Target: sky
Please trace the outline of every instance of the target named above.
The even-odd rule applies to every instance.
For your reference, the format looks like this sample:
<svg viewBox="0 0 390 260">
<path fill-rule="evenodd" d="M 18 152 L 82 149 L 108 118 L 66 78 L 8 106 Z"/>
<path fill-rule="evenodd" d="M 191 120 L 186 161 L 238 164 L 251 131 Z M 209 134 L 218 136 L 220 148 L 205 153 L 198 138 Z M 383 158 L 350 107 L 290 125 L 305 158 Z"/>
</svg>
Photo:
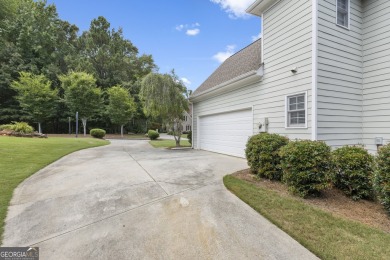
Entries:
<svg viewBox="0 0 390 260">
<path fill-rule="evenodd" d="M 140 54 L 152 55 L 160 73 L 170 72 L 173 68 L 189 89 L 194 90 L 201 85 L 226 58 L 250 44 L 260 36 L 261 30 L 260 18 L 245 13 L 245 9 L 252 4 L 254 0 L 146 0 L 48 0 L 48 4 L 55 4 L 60 18 L 78 26 L 81 32 L 89 29 L 91 20 L 103 15 L 110 23 L 112 28 L 122 28 L 124 37 L 132 42 L 138 49 Z"/>
</svg>

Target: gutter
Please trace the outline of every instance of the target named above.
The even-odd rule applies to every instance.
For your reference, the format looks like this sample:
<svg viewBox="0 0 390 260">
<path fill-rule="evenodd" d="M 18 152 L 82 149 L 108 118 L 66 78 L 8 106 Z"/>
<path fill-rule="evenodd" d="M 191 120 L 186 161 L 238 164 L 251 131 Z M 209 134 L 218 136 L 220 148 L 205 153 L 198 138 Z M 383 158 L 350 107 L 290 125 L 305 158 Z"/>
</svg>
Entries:
<svg viewBox="0 0 390 260">
<path fill-rule="evenodd" d="M 258 81 L 261 79 L 264 73 L 263 66 L 262 66 L 257 70 L 253 70 L 220 84 L 210 89 L 200 93 L 200 94 L 193 96 L 190 97 L 190 102 L 195 103 L 211 97 L 219 95 L 230 91 L 231 90 L 249 85 Z"/>
</svg>

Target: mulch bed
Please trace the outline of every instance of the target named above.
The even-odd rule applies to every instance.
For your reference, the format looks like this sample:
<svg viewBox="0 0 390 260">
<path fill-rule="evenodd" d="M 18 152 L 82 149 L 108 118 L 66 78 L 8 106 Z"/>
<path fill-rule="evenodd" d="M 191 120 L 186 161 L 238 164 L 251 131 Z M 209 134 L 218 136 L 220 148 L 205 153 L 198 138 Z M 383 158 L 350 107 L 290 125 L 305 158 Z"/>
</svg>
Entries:
<svg viewBox="0 0 390 260">
<path fill-rule="evenodd" d="M 259 178 L 251 173 L 249 169 L 246 169 L 235 173 L 232 175 L 238 178 L 252 183 L 259 187 L 274 191 L 282 196 L 289 197 L 293 197 L 305 203 L 321 209 L 343 218 L 363 223 L 372 227 L 380 229 L 390 234 L 390 217 L 379 202 L 364 200 L 354 201 L 350 198 L 346 196 L 338 189 L 332 188 L 323 191 L 320 197 L 303 199 L 290 194 L 286 186 L 280 182 Z"/>
</svg>

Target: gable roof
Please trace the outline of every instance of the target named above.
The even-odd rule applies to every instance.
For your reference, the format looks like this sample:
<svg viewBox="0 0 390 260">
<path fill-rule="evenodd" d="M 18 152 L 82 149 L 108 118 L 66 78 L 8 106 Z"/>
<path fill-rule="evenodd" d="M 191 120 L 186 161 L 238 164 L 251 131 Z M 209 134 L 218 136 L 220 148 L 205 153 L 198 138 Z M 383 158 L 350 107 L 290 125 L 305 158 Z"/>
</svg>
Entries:
<svg viewBox="0 0 390 260">
<path fill-rule="evenodd" d="M 260 67 L 262 62 L 261 59 L 261 40 L 259 39 L 236 53 L 227 59 L 194 91 L 194 93 L 190 96 L 194 97 L 221 84 L 250 72 L 258 70 Z"/>
</svg>

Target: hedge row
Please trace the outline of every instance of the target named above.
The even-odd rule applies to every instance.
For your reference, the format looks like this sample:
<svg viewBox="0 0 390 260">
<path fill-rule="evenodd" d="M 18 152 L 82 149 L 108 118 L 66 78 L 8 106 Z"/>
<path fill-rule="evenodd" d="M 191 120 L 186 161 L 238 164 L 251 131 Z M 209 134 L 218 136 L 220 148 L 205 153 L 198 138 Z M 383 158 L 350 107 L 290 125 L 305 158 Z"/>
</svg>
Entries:
<svg viewBox="0 0 390 260">
<path fill-rule="evenodd" d="M 332 185 L 336 187 L 355 200 L 364 199 L 372 199 L 377 197 L 385 207 L 390 214 L 390 144 L 382 147 L 375 158 L 366 151 L 363 147 L 357 146 L 347 146 L 339 148 L 333 151 L 325 142 L 319 141 L 302 140 L 290 141 L 285 137 L 276 134 L 262 133 L 251 137 L 248 141 L 245 152 L 251 171 L 259 176 L 273 180 L 280 180 L 284 182 L 292 192 L 302 197 L 315 196 L 319 194 L 322 190 Z"/>
</svg>

